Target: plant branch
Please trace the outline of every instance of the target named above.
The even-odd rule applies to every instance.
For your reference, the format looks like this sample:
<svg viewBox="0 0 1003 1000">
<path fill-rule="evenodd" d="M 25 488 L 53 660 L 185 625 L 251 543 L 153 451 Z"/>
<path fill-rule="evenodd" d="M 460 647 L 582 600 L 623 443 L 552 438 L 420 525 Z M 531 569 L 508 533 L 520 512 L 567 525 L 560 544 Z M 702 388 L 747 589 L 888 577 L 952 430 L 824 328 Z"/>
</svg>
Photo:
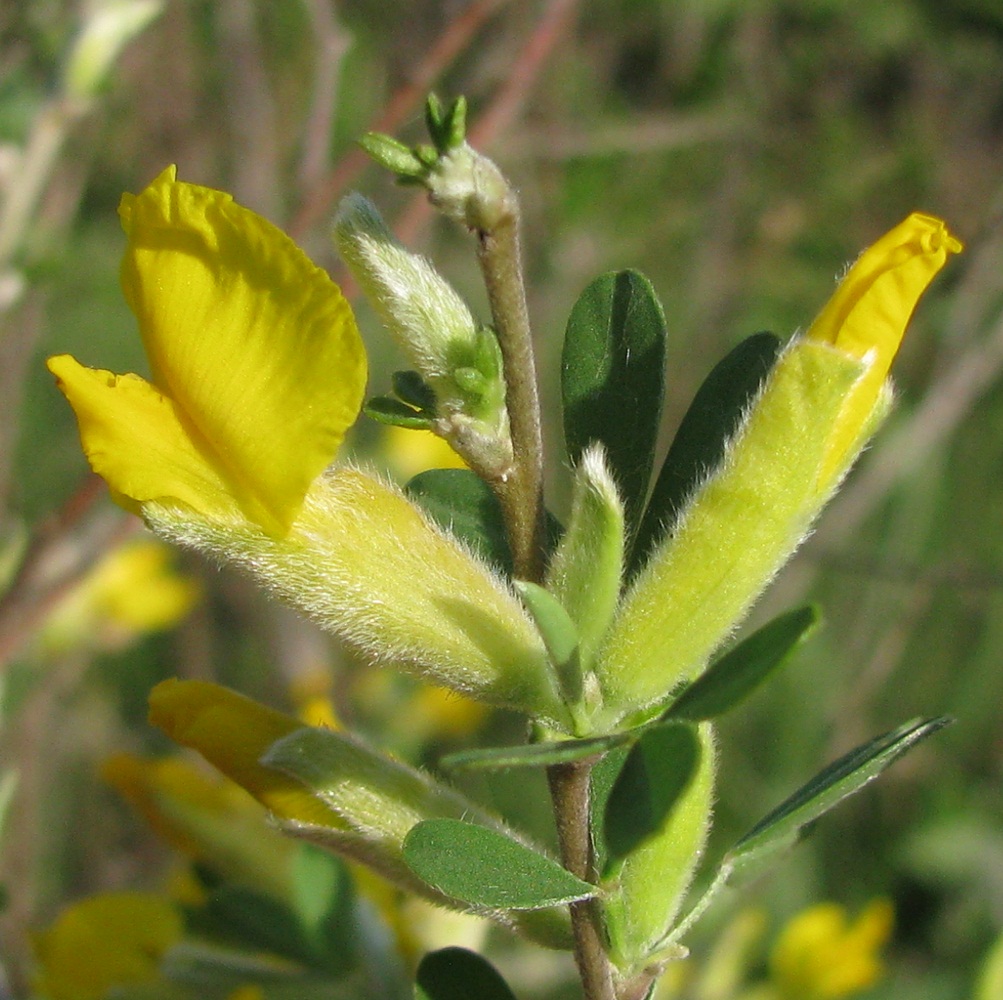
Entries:
<svg viewBox="0 0 1003 1000">
<path fill-rule="evenodd" d="M 590 831 L 590 784 L 591 760 L 548 767 L 548 777 L 564 867 L 573 874 L 587 881 L 595 882 Z M 610 965 L 599 926 L 596 900 L 588 899 L 569 904 L 575 943 L 575 959 L 582 982 L 585 1000 L 614 1000 L 615 996 Z"/>
<path fill-rule="evenodd" d="M 534 356 L 521 267 L 518 205 L 510 189 L 502 202 L 503 210 L 490 229 L 478 231 L 478 257 L 488 294 L 491 311 L 503 358 L 506 398 L 514 459 L 513 469 L 505 478 L 493 484 L 503 509 L 517 577 L 539 583 L 543 576 L 544 530 L 545 525 L 542 492 L 542 438 Z"/>
</svg>

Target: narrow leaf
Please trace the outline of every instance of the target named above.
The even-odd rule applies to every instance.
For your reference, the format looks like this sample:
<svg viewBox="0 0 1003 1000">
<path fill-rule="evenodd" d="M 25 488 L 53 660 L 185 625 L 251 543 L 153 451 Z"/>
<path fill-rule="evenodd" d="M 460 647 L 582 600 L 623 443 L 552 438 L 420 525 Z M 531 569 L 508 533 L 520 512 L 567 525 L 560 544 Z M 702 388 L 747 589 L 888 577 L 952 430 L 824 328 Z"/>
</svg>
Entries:
<svg viewBox="0 0 1003 1000">
<path fill-rule="evenodd" d="M 415 1000 L 497 1000 L 516 1000 L 502 977 L 488 961 L 476 953 L 461 947 L 448 947 L 425 955 L 418 967 L 414 994 Z"/>
<path fill-rule="evenodd" d="M 380 423 L 412 429 L 431 429 L 433 422 L 430 416 L 392 397 L 385 396 L 372 398 L 365 403 L 363 410 L 366 416 Z"/>
<path fill-rule="evenodd" d="M 573 706 L 582 701 L 583 683 L 579 658 L 579 635 L 576 626 L 558 599 L 544 588 L 529 581 L 513 580 L 513 584 L 534 621 L 543 640 L 558 678 L 561 690 L 567 703 Z"/>
<path fill-rule="evenodd" d="M 512 572 L 512 560 L 506 537 L 503 517 L 499 503 L 488 485 L 470 470 L 459 469 L 426 471 L 413 478 L 406 486 L 406 491 L 435 521 L 471 546 L 480 556 L 508 573 Z"/>
<path fill-rule="evenodd" d="M 676 803 L 688 785 L 699 764 L 700 748 L 695 731 L 688 725 L 671 723 L 654 726 L 643 733 L 631 750 L 612 788 L 606 805 L 604 826 L 606 847 L 610 861 L 622 859 L 663 827 Z"/>
<path fill-rule="evenodd" d="M 737 705 L 756 689 L 769 675 L 785 662 L 790 653 L 812 632 L 819 620 L 818 610 L 810 605 L 780 615 L 759 629 L 716 660 L 703 675 L 686 688 L 662 717 L 666 720 L 701 721 L 719 716 Z"/>
<path fill-rule="evenodd" d="M 571 463 L 575 466 L 588 443 L 598 440 L 605 446 L 609 464 L 625 502 L 629 535 L 636 526 L 648 489 L 663 401 L 666 333 L 663 310 L 649 281 L 639 273 L 628 270 L 601 275 L 586 288 L 573 307 L 567 326 L 562 356 L 562 392 L 565 438 Z"/>
<path fill-rule="evenodd" d="M 544 767 L 587 759 L 629 742 L 635 738 L 631 733 L 617 733 L 583 739 L 521 745 L 513 747 L 479 748 L 461 751 L 449 755 L 439 760 L 439 766 L 449 771 L 462 770 L 499 770 L 517 767 Z"/>
<path fill-rule="evenodd" d="M 780 349 L 780 340 L 772 334 L 763 332 L 749 337 L 733 349 L 710 373 L 696 394 L 680 425 L 658 476 L 636 537 L 630 564 L 630 574 L 636 572 L 679 512 L 701 479 L 720 462 L 727 441 L 737 429 L 745 411 L 773 364 Z"/>
<path fill-rule="evenodd" d="M 804 829 L 847 797 L 860 789 L 918 743 L 953 722 L 948 716 L 925 720 L 915 720 L 859 746 L 828 766 L 763 819 L 736 844 L 729 853 L 729 859 L 737 869 L 795 843 Z"/>
<path fill-rule="evenodd" d="M 595 887 L 577 878 L 551 859 L 499 832 L 459 820 L 434 819 L 417 823 L 410 831 L 403 842 L 403 856 L 406 863 L 421 880 L 449 896 L 482 907 L 493 909 L 540 909 L 589 897 L 595 893 Z"/>
</svg>

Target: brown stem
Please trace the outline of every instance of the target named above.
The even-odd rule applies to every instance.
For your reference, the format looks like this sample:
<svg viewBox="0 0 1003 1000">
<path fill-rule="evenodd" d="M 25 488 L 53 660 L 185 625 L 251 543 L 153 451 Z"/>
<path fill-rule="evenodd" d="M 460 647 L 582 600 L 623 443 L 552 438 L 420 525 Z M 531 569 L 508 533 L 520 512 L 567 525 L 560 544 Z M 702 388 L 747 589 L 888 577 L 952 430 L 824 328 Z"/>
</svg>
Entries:
<svg viewBox="0 0 1003 1000">
<path fill-rule="evenodd" d="M 478 255 L 488 294 L 492 315 L 502 354 L 506 387 L 506 399 L 514 459 L 513 470 L 505 479 L 493 484 L 503 508 L 516 577 L 540 583 L 543 576 L 544 511 L 542 493 L 543 452 L 534 356 L 521 267 L 518 207 L 514 196 L 510 192 L 505 201 L 505 213 L 489 232 L 479 232 Z"/>
<path fill-rule="evenodd" d="M 567 764 L 553 765 L 547 770 L 563 864 L 573 874 L 587 881 L 595 881 L 590 830 L 590 783 L 591 761 L 580 761 Z M 611 969 L 599 925 L 596 900 L 588 899 L 569 904 L 575 943 L 575 959 L 582 982 L 585 1000 L 615 1000 Z"/>
</svg>

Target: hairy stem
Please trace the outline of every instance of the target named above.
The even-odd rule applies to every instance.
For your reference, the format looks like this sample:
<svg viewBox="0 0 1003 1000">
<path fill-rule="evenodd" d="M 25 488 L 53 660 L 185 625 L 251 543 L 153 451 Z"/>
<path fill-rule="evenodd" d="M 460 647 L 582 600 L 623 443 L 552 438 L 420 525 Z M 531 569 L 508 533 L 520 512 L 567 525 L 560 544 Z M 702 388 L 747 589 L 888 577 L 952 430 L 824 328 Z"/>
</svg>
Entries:
<svg viewBox="0 0 1003 1000">
<path fill-rule="evenodd" d="M 514 194 L 509 191 L 492 227 L 478 232 L 478 256 L 488 294 L 493 319 L 503 358 L 507 406 L 514 457 L 513 470 L 506 478 L 493 484 L 503 509 L 516 576 L 534 582 L 542 581 L 545 525 L 542 492 L 542 438 L 534 356 L 521 267 L 518 208 Z"/>
<path fill-rule="evenodd" d="M 567 764 L 554 765 L 548 768 L 548 777 L 564 867 L 573 874 L 587 881 L 595 881 L 590 830 L 590 761 L 580 761 Z M 582 982 L 585 1000 L 614 1000 L 615 996 L 610 965 L 600 930 L 596 900 L 589 899 L 571 903 L 570 908 L 575 945 L 575 959 Z"/>
</svg>

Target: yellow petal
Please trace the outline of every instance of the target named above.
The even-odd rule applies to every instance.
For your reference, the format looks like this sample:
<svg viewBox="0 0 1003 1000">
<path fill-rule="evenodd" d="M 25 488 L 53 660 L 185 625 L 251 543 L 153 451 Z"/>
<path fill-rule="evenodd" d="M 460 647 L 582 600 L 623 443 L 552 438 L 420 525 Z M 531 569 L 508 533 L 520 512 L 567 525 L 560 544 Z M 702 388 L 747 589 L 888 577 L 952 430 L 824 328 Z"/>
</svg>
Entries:
<svg viewBox="0 0 1003 1000">
<path fill-rule="evenodd" d="M 279 817 L 329 827 L 344 828 L 340 818 L 309 793 L 301 783 L 258 762 L 275 741 L 303 726 L 296 718 L 273 710 L 231 690 L 212 683 L 171 679 L 158 684 L 149 695 L 150 722 L 160 728 L 174 741 L 197 751 L 226 776 L 244 788 Z"/>
<path fill-rule="evenodd" d="M 869 361 L 870 367 L 847 398 L 830 450 L 822 478 L 829 478 L 843 466 L 842 457 L 853 449 L 877 404 L 879 394 L 918 300 L 951 254 L 962 251 L 962 244 L 950 234 L 945 223 L 935 217 L 913 213 L 863 253 L 846 274 L 832 297 L 806 333 L 808 339 L 829 343 L 856 358 Z"/>
<path fill-rule="evenodd" d="M 93 469 L 107 481 L 112 490 L 131 506 L 152 500 L 177 499 L 207 515 L 234 514 L 237 510 L 227 485 L 207 446 L 197 440 L 173 401 L 137 375 L 117 375 L 104 370 L 85 368 L 67 354 L 49 358 L 48 366 L 77 415 L 83 449 Z"/>
<path fill-rule="evenodd" d="M 270 529 L 283 532 L 295 517 L 308 486 L 330 461 L 360 409 L 366 376 L 365 354 L 351 310 L 335 284 L 281 231 L 222 192 L 176 181 L 174 168 L 167 169 L 140 196 L 124 195 L 119 212 L 129 241 L 121 272 L 125 297 L 136 316 L 157 387 L 169 396 L 210 446 L 242 506 L 263 507 L 274 519 Z"/>
<path fill-rule="evenodd" d="M 151 983 L 156 980 L 161 956 L 182 937 L 182 919 L 176 908 L 165 898 L 151 893 L 117 892 L 95 896 L 68 907 L 50 928 L 36 936 L 34 943 L 39 965 L 36 988 L 52 1000 L 103 1000 L 111 989 Z"/>
</svg>

